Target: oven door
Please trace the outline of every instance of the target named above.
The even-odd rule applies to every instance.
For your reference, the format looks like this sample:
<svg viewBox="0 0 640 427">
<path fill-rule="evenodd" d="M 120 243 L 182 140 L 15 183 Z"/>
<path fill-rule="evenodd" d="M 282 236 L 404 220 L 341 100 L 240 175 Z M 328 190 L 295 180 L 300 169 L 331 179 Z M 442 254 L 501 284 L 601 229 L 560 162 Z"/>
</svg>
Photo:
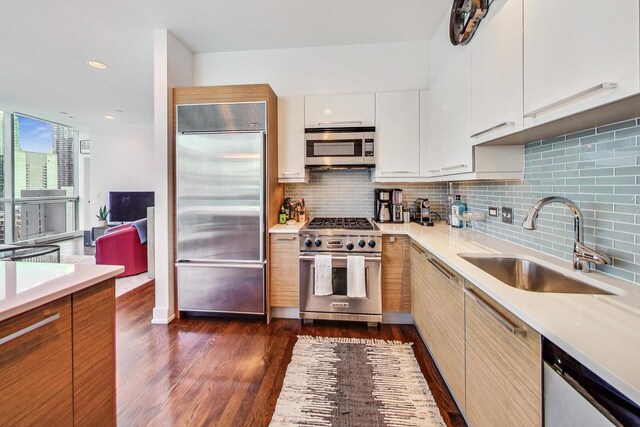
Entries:
<svg viewBox="0 0 640 427">
<path fill-rule="evenodd" d="M 318 296 L 314 294 L 315 285 L 314 281 L 315 275 L 314 263 L 316 258 L 312 255 L 300 255 L 299 259 L 300 273 L 300 312 L 357 314 L 364 315 L 382 315 L 381 282 L 381 258 L 377 256 L 365 256 L 365 272 L 366 298 L 354 298 L 347 296 L 347 257 L 343 255 L 332 255 L 332 276 L 333 294 L 326 296 Z"/>
</svg>

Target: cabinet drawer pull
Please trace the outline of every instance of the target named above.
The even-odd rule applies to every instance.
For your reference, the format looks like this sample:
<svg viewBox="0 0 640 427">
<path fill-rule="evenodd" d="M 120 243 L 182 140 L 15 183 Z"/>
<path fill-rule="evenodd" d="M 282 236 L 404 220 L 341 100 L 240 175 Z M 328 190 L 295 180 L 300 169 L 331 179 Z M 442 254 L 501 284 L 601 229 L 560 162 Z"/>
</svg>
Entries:
<svg viewBox="0 0 640 427">
<path fill-rule="evenodd" d="M 278 241 L 291 241 L 295 240 L 298 236 L 297 235 L 293 235 L 293 236 L 280 237 L 276 237 L 275 240 Z"/>
<path fill-rule="evenodd" d="M 471 138 L 475 138 L 485 134 L 493 132 L 504 127 L 510 127 L 515 126 L 515 122 L 511 121 L 507 121 L 494 126 L 493 126 L 482 131 L 476 133 L 470 136 Z"/>
<path fill-rule="evenodd" d="M 57 313 L 42 320 L 8 335 L 4 337 L 0 338 L 0 345 L 5 344 L 26 334 L 42 327 L 59 319 L 61 314 Z"/>
<path fill-rule="evenodd" d="M 331 125 L 337 125 L 356 124 L 362 124 L 362 121 L 330 121 L 326 122 L 318 122 L 318 126 Z"/>
<path fill-rule="evenodd" d="M 456 275 L 449 272 L 446 267 L 445 267 L 439 262 L 435 259 L 433 258 L 429 258 L 428 260 L 430 264 L 431 264 L 450 281 L 453 280 L 457 281 L 459 279 Z"/>
<path fill-rule="evenodd" d="M 525 118 L 536 118 L 539 114 L 552 109 L 571 102 L 575 100 L 591 93 L 605 89 L 614 89 L 617 87 L 617 83 L 613 82 L 604 82 L 592 87 L 572 95 L 530 112 L 524 115 Z"/>
<path fill-rule="evenodd" d="M 426 171 L 429 173 L 434 173 L 439 172 L 442 170 L 440 169 L 434 169 Z"/>
<path fill-rule="evenodd" d="M 465 168 L 468 166 L 465 164 L 458 164 L 460 165 L 455 165 L 444 167 L 441 169 L 445 171 L 449 170 Z"/>
<path fill-rule="evenodd" d="M 513 335 L 520 335 L 524 337 L 526 336 L 526 330 L 523 329 L 512 324 L 511 322 L 496 311 L 479 296 L 469 289 L 464 288 L 464 293 L 468 296 L 489 314 L 496 320 L 506 329 Z"/>
<path fill-rule="evenodd" d="M 283 171 L 282 174 L 285 175 L 300 175 L 301 173 L 302 172 L 287 171 Z"/>
</svg>

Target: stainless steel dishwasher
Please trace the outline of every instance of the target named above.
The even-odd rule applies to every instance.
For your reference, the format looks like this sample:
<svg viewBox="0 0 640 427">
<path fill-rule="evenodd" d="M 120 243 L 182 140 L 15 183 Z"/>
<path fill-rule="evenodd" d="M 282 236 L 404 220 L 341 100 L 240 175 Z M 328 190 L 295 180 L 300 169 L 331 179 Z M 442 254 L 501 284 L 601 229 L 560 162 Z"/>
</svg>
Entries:
<svg viewBox="0 0 640 427">
<path fill-rule="evenodd" d="M 543 338 L 544 401 L 545 427 L 561 427 L 580 426 L 589 427 L 612 426 L 640 426 L 640 407 L 627 398 L 605 381 L 547 339 Z"/>
</svg>

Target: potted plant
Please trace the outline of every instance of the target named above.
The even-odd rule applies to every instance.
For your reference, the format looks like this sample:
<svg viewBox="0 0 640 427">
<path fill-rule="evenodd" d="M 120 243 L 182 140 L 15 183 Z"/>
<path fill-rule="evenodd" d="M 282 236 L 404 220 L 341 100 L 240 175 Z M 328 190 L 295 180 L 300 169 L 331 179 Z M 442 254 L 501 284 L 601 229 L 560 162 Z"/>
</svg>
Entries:
<svg viewBox="0 0 640 427">
<path fill-rule="evenodd" d="M 98 226 L 101 227 L 106 227 L 107 225 L 107 221 L 108 215 L 110 211 L 108 210 L 107 209 L 106 205 L 103 206 L 99 208 L 99 212 L 96 216 L 98 219 Z"/>
</svg>

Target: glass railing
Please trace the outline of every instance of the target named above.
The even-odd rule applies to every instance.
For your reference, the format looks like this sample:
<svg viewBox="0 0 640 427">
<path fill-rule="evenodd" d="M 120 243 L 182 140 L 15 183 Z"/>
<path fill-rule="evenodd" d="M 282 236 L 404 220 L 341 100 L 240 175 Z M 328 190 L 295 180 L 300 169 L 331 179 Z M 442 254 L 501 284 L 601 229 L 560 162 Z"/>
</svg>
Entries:
<svg viewBox="0 0 640 427">
<path fill-rule="evenodd" d="M 18 198 L 15 200 L 14 215 L 14 241 L 18 242 L 22 241 L 46 238 L 64 237 L 64 235 L 74 232 L 78 229 L 77 222 L 77 217 L 78 197 L 74 197 L 58 196 L 60 197 L 38 198 L 40 197 L 28 198 Z"/>
</svg>

